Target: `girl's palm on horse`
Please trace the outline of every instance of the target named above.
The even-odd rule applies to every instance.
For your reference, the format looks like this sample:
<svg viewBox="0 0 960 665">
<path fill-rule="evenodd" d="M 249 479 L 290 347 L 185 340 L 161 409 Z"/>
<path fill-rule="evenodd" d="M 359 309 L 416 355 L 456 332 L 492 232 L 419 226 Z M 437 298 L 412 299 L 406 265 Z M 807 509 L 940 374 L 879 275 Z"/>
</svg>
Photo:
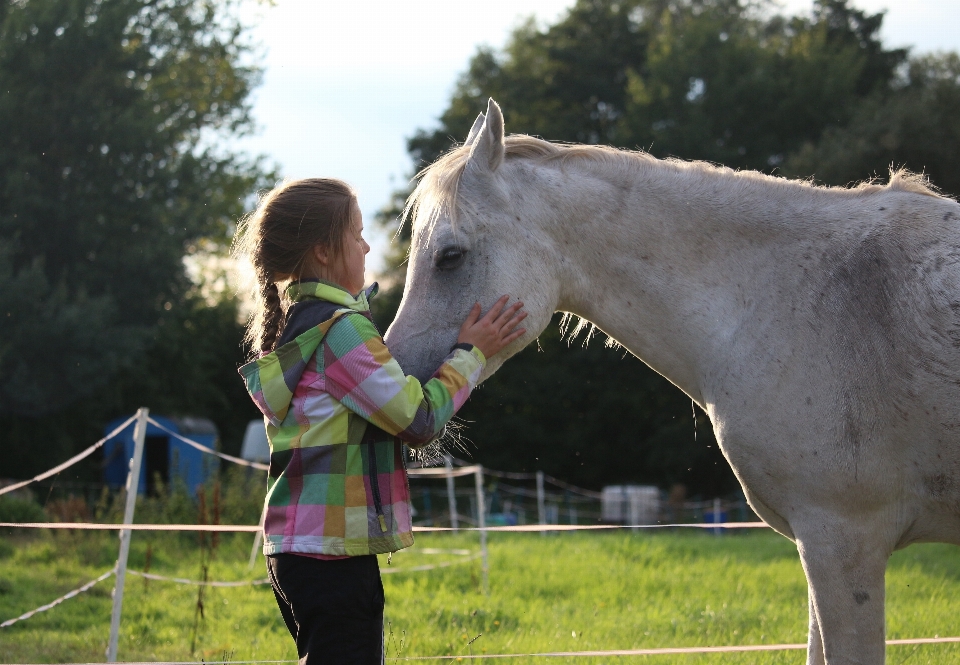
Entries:
<svg viewBox="0 0 960 665">
<path fill-rule="evenodd" d="M 475 303 L 461 327 L 457 342 L 475 345 L 487 359 L 494 355 L 526 332 L 525 328 L 516 328 L 528 314 L 519 310 L 523 307 L 523 302 L 518 302 L 511 306 L 504 308 L 510 297 L 504 294 L 486 314 L 481 317 L 482 310 L 479 303 Z"/>
</svg>

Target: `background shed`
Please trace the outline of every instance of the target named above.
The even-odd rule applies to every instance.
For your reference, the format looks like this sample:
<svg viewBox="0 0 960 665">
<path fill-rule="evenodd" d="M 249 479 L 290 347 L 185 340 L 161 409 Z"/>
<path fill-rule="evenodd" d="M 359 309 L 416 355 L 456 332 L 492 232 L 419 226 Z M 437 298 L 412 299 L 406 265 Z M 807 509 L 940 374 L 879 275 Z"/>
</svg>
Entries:
<svg viewBox="0 0 960 665">
<path fill-rule="evenodd" d="M 156 490 L 156 475 L 172 486 L 175 482 L 182 482 L 191 496 L 219 469 L 219 459 L 192 447 L 153 424 L 148 423 L 139 486 L 139 494 L 153 494 Z M 113 488 L 124 487 L 134 448 L 135 420 L 104 444 L 104 481 Z M 153 419 L 171 431 L 212 449 L 218 449 L 218 429 L 209 419 L 193 417 L 174 418 L 152 415 Z M 109 432 L 122 423 L 125 418 L 119 418 L 107 424 L 105 431 Z"/>
</svg>

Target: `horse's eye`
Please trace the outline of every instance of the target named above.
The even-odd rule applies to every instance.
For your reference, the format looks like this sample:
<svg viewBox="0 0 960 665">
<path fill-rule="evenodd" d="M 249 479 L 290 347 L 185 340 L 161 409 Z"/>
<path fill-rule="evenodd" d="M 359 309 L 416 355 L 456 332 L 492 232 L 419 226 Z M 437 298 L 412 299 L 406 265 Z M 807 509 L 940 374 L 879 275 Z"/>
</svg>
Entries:
<svg viewBox="0 0 960 665">
<path fill-rule="evenodd" d="M 449 247 L 439 251 L 435 259 L 435 264 L 438 269 L 443 270 L 451 270 L 457 268 L 462 264 L 465 257 L 466 251 L 459 247 Z"/>
</svg>

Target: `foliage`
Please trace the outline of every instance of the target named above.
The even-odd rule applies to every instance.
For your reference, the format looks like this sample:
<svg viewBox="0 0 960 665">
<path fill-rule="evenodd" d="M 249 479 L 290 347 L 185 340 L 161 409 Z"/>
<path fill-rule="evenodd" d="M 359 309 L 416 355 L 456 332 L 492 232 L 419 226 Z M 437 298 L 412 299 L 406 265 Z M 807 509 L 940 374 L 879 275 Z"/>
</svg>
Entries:
<svg viewBox="0 0 960 665">
<path fill-rule="evenodd" d="M 139 406 L 149 405 L 152 413 L 169 416 L 206 415 L 217 425 L 224 451 L 238 455 L 246 423 L 261 415 L 249 398 L 235 369 L 246 360 L 240 343 L 244 327 L 239 323 L 235 300 L 225 300 L 211 305 L 194 294 L 189 294 L 168 311 L 164 310 L 158 315 L 158 323 L 150 332 L 147 347 L 138 365 L 120 369 L 110 384 L 99 389 L 94 394 L 60 410 L 55 418 L 0 417 L 0 438 L 4 453 L 4 474 L 24 476 L 47 469 L 53 460 L 63 459 L 92 443 L 104 435 L 103 425 L 116 416 L 133 414 Z M 100 479 L 99 455 L 95 455 L 63 472 L 58 478 L 67 481 Z M 45 445 L 28 445 L 41 439 Z"/>
<path fill-rule="evenodd" d="M 416 168 L 429 164 L 465 135 L 491 95 L 502 105 L 508 132 L 535 134 L 550 140 L 608 144 L 629 149 L 642 148 L 657 156 L 708 160 L 732 167 L 810 177 L 833 185 L 882 174 L 890 163 L 926 172 L 949 191 L 960 191 L 960 125 L 952 112 L 960 98 L 960 67 L 955 54 L 909 60 L 906 50 L 885 48 L 879 37 L 883 15 L 863 13 L 845 0 L 817 0 L 810 16 L 777 16 L 772 2 L 729 0 L 580 0 L 557 23 L 541 27 L 530 21 L 518 28 L 502 51 L 480 48 L 462 75 L 436 128 L 418 131 L 407 144 Z M 464 435 L 476 442 L 475 459 L 494 467 L 514 470 L 539 468 L 578 484 L 595 487 L 611 482 L 640 481 L 666 486 L 679 481 L 700 495 L 723 494 L 737 483 L 721 456 L 705 416 L 700 413 L 695 437 L 690 401 L 673 389 L 667 381 L 620 351 L 598 347 L 565 349 L 555 329 L 541 335 L 539 352 L 530 348 L 509 362 L 473 396 L 461 414 L 471 422 Z M 409 228 L 400 230 L 393 278 L 401 276 L 409 238 Z M 381 218 L 388 225 L 396 218 L 397 204 L 393 201 Z M 400 299 L 393 293 L 383 310 Z"/>
<path fill-rule="evenodd" d="M 138 497 L 135 514 L 138 522 L 149 523 L 182 524 L 214 523 L 225 524 L 257 524 L 260 518 L 266 487 L 266 477 L 264 472 L 231 464 L 226 470 L 206 483 L 196 494 L 190 493 L 180 480 L 169 485 L 158 479 L 155 495 Z M 123 505 L 114 502 L 99 518 L 118 522 L 122 517 Z M 122 500 L 122 493 L 116 493 L 115 497 Z M 201 493 L 204 501 L 198 500 Z"/>
<path fill-rule="evenodd" d="M 0 522 L 44 522 L 48 521 L 46 515 L 41 507 L 34 500 L 8 495 L 2 495 L 0 498 Z"/>
<path fill-rule="evenodd" d="M 260 78 L 232 1 L 194 0 L 34 0 L 0 3 L 0 120 L 5 139 L 0 147 L 0 341 L 0 425 L 5 449 L 14 451 L 3 473 L 24 475 L 40 465 L 98 437 L 103 421 L 146 403 L 169 414 L 219 415 L 221 422 L 239 417 L 238 378 L 225 379 L 241 358 L 235 303 L 203 306 L 184 270 L 184 257 L 205 243 L 224 246 L 247 196 L 268 177 L 259 163 L 217 150 L 217 137 L 250 129 L 248 96 Z M 46 446 L 27 446 L 27 440 L 42 438 Z"/>
<path fill-rule="evenodd" d="M 730 644 L 803 643 L 806 635 L 806 585 L 794 545 L 771 532 L 721 536 L 684 532 L 620 534 L 495 534 L 490 536 L 490 596 L 480 593 L 480 561 L 427 571 L 385 574 L 387 656 L 454 655 Z M 207 589 L 196 654 L 190 655 L 190 636 L 197 588 L 130 577 L 127 581 L 119 652 L 122 660 L 270 660 L 295 658 L 294 643 L 283 625 L 270 586 Z M 10 618 L 50 600 L 109 569 L 118 553 L 114 534 L 62 534 L 12 542 L 15 551 L 0 561 L 0 620 Z M 888 633 L 890 638 L 959 634 L 957 586 L 960 576 L 960 551 L 949 545 L 915 545 L 893 555 L 887 577 Z M 111 579 L 89 592 L 2 631 L 5 660 L 19 662 L 93 661 L 102 657 L 109 630 Z M 161 575 L 198 579 L 202 552 L 196 542 L 171 535 L 134 533 L 129 567 L 143 571 L 151 550 L 150 571 Z M 478 549 L 475 534 L 418 534 L 416 547 L 379 560 L 384 571 L 457 560 L 456 555 L 423 553 L 423 547 Z M 265 577 L 261 558 L 252 572 L 247 566 L 252 534 L 225 537 L 209 565 L 210 580 L 247 580 Z M 921 664 L 948 663 L 960 653 L 960 646 L 944 645 L 890 647 L 891 660 Z M 697 656 L 697 663 L 795 663 L 803 657 L 798 652 Z M 691 656 L 658 656 L 656 663 L 689 663 Z"/>
<path fill-rule="evenodd" d="M 863 98 L 885 88 L 907 53 L 883 48 L 878 37 L 883 15 L 871 16 L 848 6 L 846 0 L 820 0 L 811 18 L 768 16 L 769 2 L 746 3 L 735 0 L 635 1 L 581 0 L 558 23 L 541 31 L 531 22 L 516 31 L 502 54 L 481 48 L 459 82 L 438 129 L 418 132 L 408 143 L 416 164 L 427 164 L 450 146 L 449 137 L 463 138 L 489 95 L 501 102 L 509 132 L 536 134 L 549 140 L 608 144 L 626 148 L 642 147 L 659 156 L 705 159 L 737 168 L 769 169 L 807 141 L 817 141 L 825 127 L 845 124 Z"/>
<path fill-rule="evenodd" d="M 154 413 L 166 415 L 206 415 L 216 424 L 226 451 L 239 454 L 242 437 L 248 421 L 262 416 L 250 399 L 236 369 L 247 360 L 240 342 L 244 333 L 236 300 L 232 298 L 210 303 L 195 293 L 189 293 L 167 312 L 160 316 L 151 337 L 149 349 L 140 365 L 120 371 L 114 383 L 98 393 L 118 413 L 133 413 L 138 406 L 149 405 Z"/>
<path fill-rule="evenodd" d="M 668 487 L 679 483 L 704 496 L 722 496 L 739 489 L 714 439 L 708 418 L 698 409 L 695 424 L 692 401 L 623 349 L 608 348 L 599 340 L 562 340 L 558 325 L 552 325 L 541 335 L 538 343 L 528 347 L 476 390 L 458 416 L 467 423 L 462 435 L 475 444 L 465 446 L 475 459 L 492 468 L 525 471 L 538 470 L 579 485 L 598 488 L 606 484 L 641 483 Z"/>
<path fill-rule="evenodd" d="M 887 95 L 873 95 L 858 107 L 851 122 L 846 125 L 827 128 L 820 143 L 806 143 L 784 166 L 785 173 L 800 175 L 815 174 L 818 180 L 829 183 L 844 184 L 872 177 L 883 178 L 889 169 L 903 166 L 926 175 L 947 194 L 960 195 L 960 122 L 956 110 L 960 104 L 960 57 L 955 52 L 914 58 L 903 76 L 896 79 L 892 90 Z"/>
</svg>

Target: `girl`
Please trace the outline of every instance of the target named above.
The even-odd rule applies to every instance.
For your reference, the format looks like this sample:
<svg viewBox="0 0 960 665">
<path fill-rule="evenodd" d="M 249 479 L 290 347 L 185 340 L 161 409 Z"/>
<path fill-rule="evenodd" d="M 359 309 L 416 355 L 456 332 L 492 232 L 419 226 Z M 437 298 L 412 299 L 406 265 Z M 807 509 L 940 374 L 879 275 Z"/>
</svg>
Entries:
<svg viewBox="0 0 960 665">
<path fill-rule="evenodd" d="M 413 545 L 410 499 L 401 441 L 417 447 L 435 438 L 473 390 L 487 359 L 524 333 L 522 303 L 506 307 L 506 295 L 484 316 L 476 303 L 462 325 L 456 345 L 428 383 L 405 375 L 384 344 L 370 316 L 368 301 L 377 291 L 376 283 L 364 292 L 365 255 L 371 249 L 362 237 L 363 223 L 354 192 L 343 182 L 330 179 L 307 179 L 287 183 L 270 192 L 241 230 L 238 251 L 251 259 L 258 279 L 258 304 L 246 335 L 258 358 L 240 369 L 253 400 L 264 414 L 271 453 L 264 525 L 264 546 L 269 576 L 284 620 L 296 643 L 301 663 L 378 664 L 383 660 L 383 592 L 376 556 Z"/>
</svg>

